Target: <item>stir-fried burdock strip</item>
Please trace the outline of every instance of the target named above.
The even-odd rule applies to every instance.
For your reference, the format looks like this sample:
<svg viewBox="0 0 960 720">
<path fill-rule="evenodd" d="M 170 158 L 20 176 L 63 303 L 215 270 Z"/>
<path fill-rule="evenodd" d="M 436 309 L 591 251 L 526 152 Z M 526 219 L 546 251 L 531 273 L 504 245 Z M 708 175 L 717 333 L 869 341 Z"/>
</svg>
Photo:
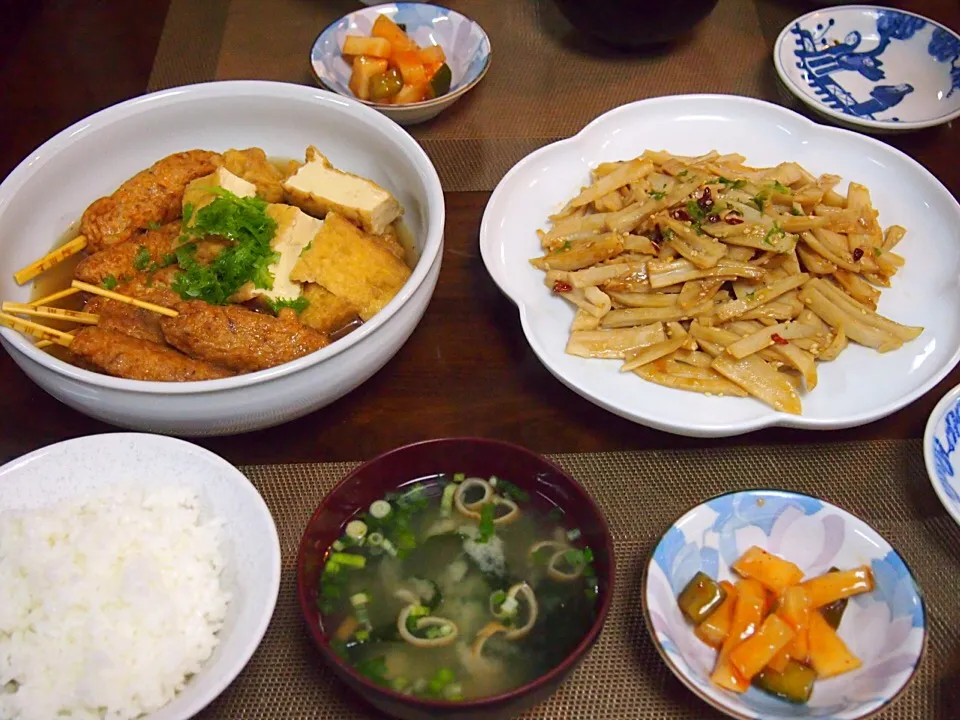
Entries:
<svg viewBox="0 0 960 720">
<path fill-rule="evenodd" d="M 171 348 L 108 329 L 92 326 L 79 330 L 70 346 L 70 351 L 86 365 L 113 376 L 137 380 L 172 382 L 195 381 L 231 377 L 231 372 L 204 361 L 191 358 Z"/>
<path fill-rule="evenodd" d="M 99 315 L 97 326 L 103 329 L 118 332 L 131 337 L 163 345 L 167 344 L 160 325 L 160 317 L 157 313 L 121 302 L 98 296 L 94 296 L 85 305 L 85 311 Z"/>
<path fill-rule="evenodd" d="M 203 150 L 193 150 L 168 156 L 124 182 L 112 195 L 98 199 L 82 215 L 80 232 L 87 238 L 89 248 L 93 253 L 121 243 L 156 224 L 170 223 L 181 215 L 181 203 L 185 186 L 192 180 L 212 173 L 223 160 L 219 154 Z"/>
<path fill-rule="evenodd" d="M 189 355 L 241 373 L 266 369 L 291 361 L 320 349 L 329 344 L 329 336 L 300 324 L 293 309 L 284 309 L 275 317 L 232 305 L 214 306 L 198 301 L 189 301 L 174 306 L 180 316 L 161 318 L 161 324 L 165 337 L 170 344 Z"/>
</svg>

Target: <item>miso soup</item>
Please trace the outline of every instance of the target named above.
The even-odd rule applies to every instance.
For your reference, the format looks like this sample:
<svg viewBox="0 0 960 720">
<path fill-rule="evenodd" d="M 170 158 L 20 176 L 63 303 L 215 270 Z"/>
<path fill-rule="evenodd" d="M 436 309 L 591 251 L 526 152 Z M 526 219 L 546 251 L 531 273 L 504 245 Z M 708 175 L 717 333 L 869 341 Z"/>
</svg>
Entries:
<svg viewBox="0 0 960 720">
<path fill-rule="evenodd" d="M 335 651 L 358 672 L 374 682 L 412 696 L 453 701 L 473 699 L 503 693 L 530 682 L 558 665 L 586 635 L 595 620 L 598 587 L 591 549 L 583 544 L 579 529 L 565 526 L 563 512 L 502 479 L 467 477 L 460 473 L 418 480 L 376 502 L 352 519 L 325 559 L 317 597 L 323 627 Z"/>
</svg>

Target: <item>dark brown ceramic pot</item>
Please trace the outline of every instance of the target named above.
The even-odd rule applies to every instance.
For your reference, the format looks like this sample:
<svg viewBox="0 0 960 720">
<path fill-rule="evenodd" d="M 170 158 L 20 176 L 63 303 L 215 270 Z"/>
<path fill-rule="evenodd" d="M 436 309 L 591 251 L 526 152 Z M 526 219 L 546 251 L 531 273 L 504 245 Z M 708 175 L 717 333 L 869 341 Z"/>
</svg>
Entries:
<svg viewBox="0 0 960 720">
<path fill-rule="evenodd" d="M 327 495 L 310 520 L 301 541 L 297 561 L 298 598 L 306 624 L 325 662 L 342 681 L 383 713 L 404 720 L 427 720 L 434 717 L 449 720 L 496 720 L 509 718 L 547 698 L 576 666 L 597 639 L 609 610 L 613 594 L 614 564 L 612 540 L 604 518 L 588 494 L 575 480 L 544 458 L 521 447 L 500 441 L 476 438 L 448 438 L 417 443 L 388 452 L 358 467 Z M 504 694 L 461 702 L 442 702 L 418 699 L 378 686 L 353 671 L 331 649 L 319 616 L 316 604 L 319 575 L 329 546 L 342 535 L 344 525 L 353 514 L 407 482 L 442 473 L 460 472 L 483 477 L 494 475 L 508 479 L 532 495 L 538 494 L 565 510 L 569 524 L 579 528 L 585 541 L 594 551 L 594 564 L 599 582 L 596 621 L 574 650 L 555 668 L 531 683 Z"/>
<path fill-rule="evenodd" d="M 688 33 L 715 8 L 718 0 L 554 0 L 562 13 L 576 29 L 604 43 L 623 48 L 636 48 L 670 42 Z"/>
</svg>

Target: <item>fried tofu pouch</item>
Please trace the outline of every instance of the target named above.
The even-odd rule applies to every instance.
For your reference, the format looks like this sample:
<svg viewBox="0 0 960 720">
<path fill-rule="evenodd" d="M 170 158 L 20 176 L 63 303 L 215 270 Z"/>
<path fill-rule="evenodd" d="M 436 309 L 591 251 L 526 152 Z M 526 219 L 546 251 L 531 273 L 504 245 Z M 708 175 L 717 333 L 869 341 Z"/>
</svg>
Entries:
<svg viewBox="0 0 960 720">
<path fill-rule="evenodd" d="M 304 283 L 316 283 L 353 306 L 364 321 L 368 321 L 392 299 L 410 276 L 411 272 L 404 262 L 384 247 L 378 239 L 366 233 L 335 212 L 328 212 L 322 227 L 306 250 L 300 256 L 290 275 L 292 281 Z"/>
<path fill-rule="evenodd" d="M 333 334 L 343 329 L 359 319 L 359 313 L 352 303 L 345 299 L 333 294 L 325 288 L 315 283 L 308 283 L 303 286 L 303 297 L 310 303 L 300 314 L 299 319 L 303 324 L 328 334 Z"/>
</svg>

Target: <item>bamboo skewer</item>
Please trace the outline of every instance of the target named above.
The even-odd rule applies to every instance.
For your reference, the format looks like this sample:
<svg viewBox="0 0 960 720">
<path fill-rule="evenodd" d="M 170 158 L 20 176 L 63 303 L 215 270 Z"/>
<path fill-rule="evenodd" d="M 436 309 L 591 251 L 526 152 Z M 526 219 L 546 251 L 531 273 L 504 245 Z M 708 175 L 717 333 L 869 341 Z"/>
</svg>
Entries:
<svg viewBox="0 0 960 720">
<path fill-rule="evenodd" d="M 29 335 L 42 341 L 47 341 L 67 347 L 71 344 L 74 339 L 73 335 L 49 327 L 0 312 L 0 325 L 8 327 L 24 334 Z"/>
<path fill-rule="evenodd" d="M 71 321 L 87 325 L 97 325 L 100 315 L 61 308 L 37 307 L 31 305 L 11 302 L 3 302 L 0 310 L 6 313 L 42 317 L 61 320 Z"/>
<path fill-rule="evenodd" d="M 93 285 L 75 280 L 72 283 L 72 287 L 88 292 L 144 309 L 169 317 L 178 317 L 179 313 L 177 311 L 152 303 L 140 300 Z"/>
<path fill-rule="evenodd" d="M 88 245 L 85 236 L 81 235 L 52 251 L 43 257 L 14 273 L 14 278 L 18 285 L 22 285 L 68 258 L 82 251 Z"/>
<path fill-rule="evenodd" d="M 77 288 L 70 287 L 63 290 L 55 292 L 51 294 L 38 299 L 29 301 L 22 304 L 34 307 L 49 305 L 51 303 L 64 298 L 71 296 L 80 292 Z"/>
</svg>

